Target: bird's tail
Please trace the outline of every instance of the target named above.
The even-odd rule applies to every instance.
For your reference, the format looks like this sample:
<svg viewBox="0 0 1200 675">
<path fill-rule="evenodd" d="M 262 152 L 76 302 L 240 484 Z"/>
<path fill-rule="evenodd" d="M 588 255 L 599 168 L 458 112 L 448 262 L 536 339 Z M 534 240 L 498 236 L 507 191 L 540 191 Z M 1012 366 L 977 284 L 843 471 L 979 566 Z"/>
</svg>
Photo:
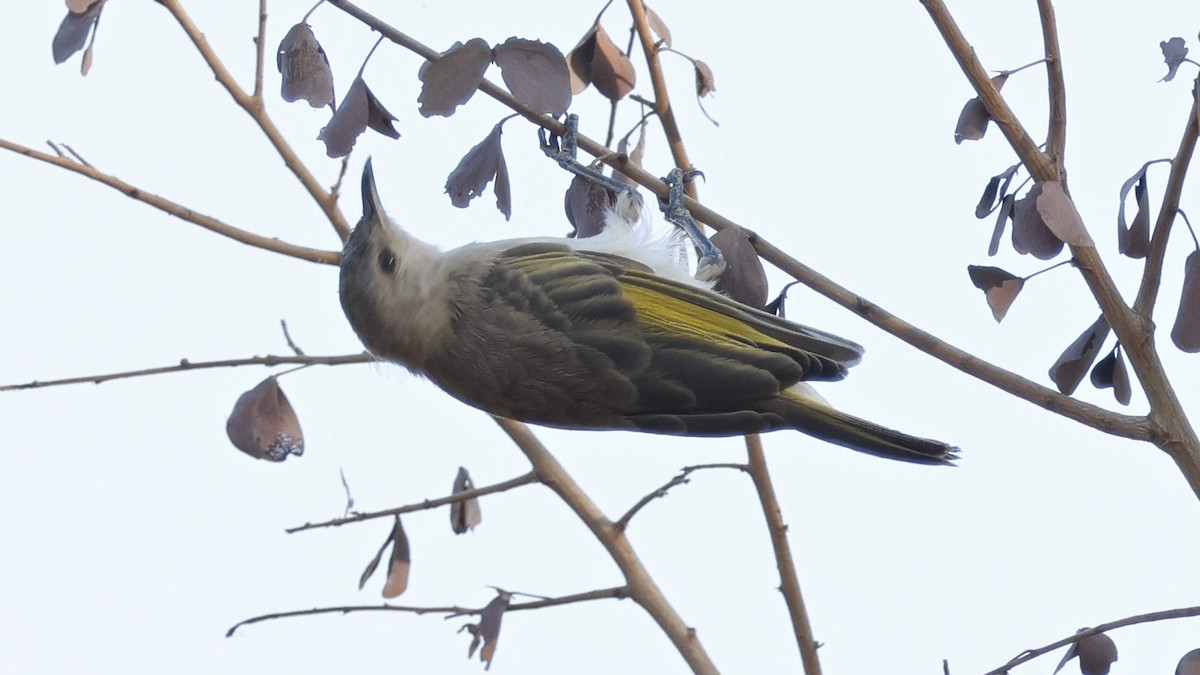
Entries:
<svg viewBox="0 0 1200 675">
<path fill-rule="evenodd" d="M 789 389 L 772 401 L 771 409 L 763 411 L 774 413 L 783 418 L 787 425 L 828 442 L 881 457 L 922 464 L 953 464 L 959 449 L 939 441 L 909 435 L 836 410 L 818 396 L 812 397 L 802 390 Z"/>
</svg>

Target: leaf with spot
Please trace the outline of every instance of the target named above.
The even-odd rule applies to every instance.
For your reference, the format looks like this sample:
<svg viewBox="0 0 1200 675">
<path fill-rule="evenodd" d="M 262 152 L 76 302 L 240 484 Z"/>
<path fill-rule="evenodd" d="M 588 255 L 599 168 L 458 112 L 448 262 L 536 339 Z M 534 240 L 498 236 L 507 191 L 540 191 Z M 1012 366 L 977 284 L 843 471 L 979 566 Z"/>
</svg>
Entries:
<svg viewBox="0 0 1200 675">
<path fill-rule="evenodd" d="M 495 177 L 496 181 L 493 191 L 497 198 L 497 207 L 505 215 L 506 221 L 511 215 L 511 201 L 507 168 L 501 144 L 502 122 L 494 127 L 485 139 L 468 151 L 447 178 L 445 189 L 453 205 L 459 208 L 466 208 L 473 199 L 481 195 L 489 182 Z"/>
<path fill-rule="evenodd" d="M 765 270 L 747 230 L 735 226 L 722 229 L 711 237 L 711 242 L 721 251 L 726 263 L 726 267 L 714 285 L 714 289 L 741 303 L 760 310 L 766 310 L 768 295 L 768 283 Z"/>
<path fill-rule="evenodd" d="M 481 521 L 481 512 L 478 498 L 471 498 L 465 500 L 453 502 L 450 509 L 450 517 L 453 533 L 462 534 L 475 528 Z M 462 492 L 475 489 L 474 485 L 467 470 L 463 467 L 459 467 L 452 489 L 452 494 L 456 495 Z"/>
<path fill-rule="evenodd" d="M 977 96 L 966 102 L 961 111 L 955 130 L 955 144 L 960 144 L 965 140 L 980 140 L 985 136 L 988 124 L 991 119 L 983 103 Z M 991 79 L 992 84 L 998 92 L 1005 83 L 1008 77 L 1008 73 L 1001 73 Z"/>
<path fill-rule="evenodd" d="M 1100 360 L 1092 370 L 1090 378 L 1092 385 L 1099 389 L 1114 388 L 1114 398 L 1122 405 L 1128 405 L 1131 399 L 1131 384 L 1119 342 L 1107 356 Z"/>
<path fill-rule="evenodd" d="M 1049 230 L 1061 241 L 1072 246 L 1092 247 L 1094 244 L 1072 200 L 1066 193 L 1061 183 L 1057 181 L 1048 181 L 1041 184 L 1042 190 L 1035 203 L 1038 213 Z"/>
<path fill-rule="evenodd" d="M 1050 377 L 1062 394 L 1071 395 L 1088 371 L 1110 330 L 1107 320 L 1102 315 L 1066 349 L 1049 371 Z"/>
<path fill-rule="evenodd" d="M 1166 41 L 1160 42 L 1160 47 L 1162 51 L 1164 60 L 1168 68 L 1168 72 L 1158 81 L 1161 82 L 1171 81 L 1175 76 L 1179 67 L 1185 60 L 1189 51 L 1185 44 L 1184 38 L 1178 37 L 1174 37 Z"/>
<path fill-rule="evenodd" d="M 1119 195 L 1118 228 L 1118 241 L 1119 253 L 1135 259 L 1144 258 L 1148 252 L 1149 240 L 1149 202 L 1146 172 L 1150 163 L 1146 163 L 1122 185 Z M 1137 208 L 1132 224 L 1127 225 L 1125 206 L 1130 189 L 1134 189 Z"/>
<path fill-rule="evenodd" d="M 1042 193 L 1042 187 L 1039 183 L 1029 190 L 1026 196 L 1014 202 L 1012 212 L 1012 241 L 1014 249 L 1021 254 L 1031 253 L 1039 259 L 1046 260 L 1053 258 L 1062 251 L 1064 244 L 1048 227 L 1037 207 L 1037 201 Z"/>
<path fill-rule="evenodd" d="M 968 274 L 973 284 L 984 292 L 986 299 L 996 321 L 1000 322 L 1023 287 L 1025 279 L 1012 274 L 998 267 L 969 265 Z"/>
<path fill-rule="evenodd" d="M 575 229 L 571 236 L 582 239 L 594 236 L 602 232 L 606 224 L 606 216 L 615 202 L 615 195 L 604 187 L 581 176 L 575 175 L 564 195 L 564 209 L 568 220 Z"/>
<path fill-rule="evenodd" d="M 277 67 L 281 74 L 281 97 L 286 101 L 306 100 L 314 109 L 328 105 L 332 106 L 335 98 L 333 76 L 326 54 L 307 23 L 298 23 L 291 28 L 279 45 L 277 52 Z"/>
<path fill-rule="evenodd" d="M 271 376 L 239 397 L 227 422 L 227 434 L 234 446 L 250 456 L 275 462 L 283 462 L 290 453 L 300 457 L 304 451 L 304 442 L 297 416 L 275 377 Z"/>
<path fill-rule="evenodd" d="M 571 79 L 566 60 L 560 50 L 553 45 L 534 40 L 511 37 L 493 49 L 493 61 L 501 68 L 501 75 L 507 88 L 517 100 L 536 111 L 557 117 L 565 113 L 570 105 L 572 97 Z"/>
<path fill-rule="evenodd" d="M 459 631 L 466 630 L 472 634 L 473 638 L 468 650 L 468 658 L 472 657 L 482 641 L 483 646 L 480 652 L 480 660 L 488 665 L 484 669 L 489 669 L 494 657 L 503 615 L 508 606 L 511 599 L 511 593 L 501 592 L 495 598 L 484 607 L 480 614 L 480 622 L 476 624 L 466 624 Z"/>
<path fill-rule="evenodd" d="M 1171 334 L 1172 341 L 1182 351 L 1190 353 L 1200 352 L 1200 250 L 1190 252 L 1185 262 L 1184 277 L 1178 310 Z"/>
<path fill-rule="evenodd" d="M 450 116 L 455 112 L 458 106 L 467 102 L 477 90 L 493 57 L 491 48 L 482 38 L 472 38 L 466 43 L 457 42 L 436 60 L 425 62 L 420 69 L 419 78 L 422 83 L 422 89 L 418 100 L 420 104 L 419 113 L 428 118 L 435 115 Z"/>
<path fill-rule="evenodd" d="M 89 35 L 92 35 L 92 45 L 94 45 L 95 32 L 105 0 L 77 0 L 68 3 L 68 13 L 60 24 L 52 41 L 52 54 L 56 64 L 61 64 L 87 44 Z M 82 74 L 86 75 L 90 67 L 92 46 L 89 44 L 81 69 Z"/>
<path fill-rule="evenodd" d="M 1002 205 L 1006 196 L 1008 196 L 1008 190 L 1021 164 L 1017 164 L 1010 167 L 1000 174 L 991 177 L 976 207 L 975 214 L 978 219 L 984 218 Z"/>
</svg>

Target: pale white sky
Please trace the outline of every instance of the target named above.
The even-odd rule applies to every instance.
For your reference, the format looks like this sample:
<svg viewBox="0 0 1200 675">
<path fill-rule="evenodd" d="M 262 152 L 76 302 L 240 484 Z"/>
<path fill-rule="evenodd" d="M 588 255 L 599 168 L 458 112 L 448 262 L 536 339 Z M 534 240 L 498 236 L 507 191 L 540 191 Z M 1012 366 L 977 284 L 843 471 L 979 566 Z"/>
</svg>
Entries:
<svg viewBox="0 0 1200 675">
<path fill-rule="evenodd" d="M 0 395 L 0 599 L 0 671 L 30 673 L 320 673 L 381 668 L 433 673 L 477 673 L 457 620 L 380 613 L 304 618 L 255 625 L 226 640 L 227 627 L 255 614 L 328 605 L 379 603 L 382 579 L 357 592 L 358 576 L 391 526 L 385 521 L 286 536 L 283 528 L 339 515 L 345 504 L 337 469 L 344 468 L 359 509 L 376 510 L 445 494 L 462 464 L 481 486 L 524 473 L 528 466 L 493 422 L 395 367 L 314 368 L 282 378 L 306 434 L 307 454 L 281 465 L 252 461 L 228 444 L 223 423 L 237 396 L 268 374 L 260 369 L 219 370 Z M 885 462 L 784 432 L 765 438 L 826 673 L 898 673 L 979 673 L 1082 627 L 1146 611 L 1200 604 L 1200 508 L 1170 460 L 1157 449 L 1093 432 L 961 375 L 807 291 L 796 290 L 787 314 L 864 344 L 868 355 L 847 381 L 821 389 L 830 400 L 857 415 L 962 446 L 962 465 L 949 471 Z M 697 3 L 657 2 L 680 50 L 711 64 L 718 92 L 705 106 L 722 126 L 707 123 L 692 101 L 690 65 L 668 57 L 674 102 L 693 161 L 707 174 L 701 199 L 862 295 L 963 348 L 1037 381 L 1098 311 L 1077 275 L 1067 268 L 1032 281 L 999 327 L 964 271 L 967 264 L 996 264 L 1023 275 L 1043 266 L 1008 249 L 986 258 L 992 222 L 974 220 L 973 208 L 987 179 L 1015 161 L 995 128 L 982 142 L 954 145 L 952 128 L 970 89 L 919 3 Z M 286 351 L 279 318 L 309 354 L 351 353 L 361 349 L 337 305 L 336 271 L 238 245 L 59 169 L 0 153 L 2 324 L 0 382 L 9 383 Z M 69 144 L 100 169 L 245 229 L 324 249 L 338 246 L 334 234 L 248 119 L 226 96 L 168 14 L 154 2 L 113 2 L 104 11 L 92 72 L 81 79 L 77 59 L 55 68 L 49 44 L 65 8 L 49 2 L 24 5 L 0 24 L 9 104 L 0 115 L 0 137 L 40 149 L 48 138 Z M 1192 2 L 1061 2 L 1058 9 L 1069 95 L 1068 166 L 1076 203 L 1124 291 L 1134 289 L 1140 265 L 1115 256 L 1116 190 L 1145 160 L 1173 156 L 1187 116 L 1194 65 L 1165 85 L 1158 42 L 1179 34 L 1194 46 L 1200 11 Z M 797 672 L 800 667 L 759 508 L 748 477 L 709 471 L 638 514 L 629 532 L 647 567 L 724 672 Z M 367 82 L 399 120 L 400 141 L 368 133 L 355 148 L 351 177 L 370 153 L 389 213 L 417 235 L 438 245 L 568 231 L 560 204 L 569 178 L 539 153 L 532 129 L 510 121 L 503 137 L 513 184 L 513 219 L 506 224 L 487 197 L 463 211 L 442 195 L 445 176 L 506 110 L 479 96 L 449 119 L 423 119 L 416 112 L 418 57 L 385 44 L 366 69 Z M 484 605 L 490 585 L 553 596 L 620 584 L 619 573 L 598 544 L 546 488 L 530 487 L 484 500 L 482 525 L 471 535 L 453 536 L 444 509 L 405 518 L 414 557 L 405 605 Z M 493 672 L 686 672 L 671 644 L 632 602 L 604 601 L 506 616 Z M 537 430 L 540 437 L 614 519 L 686 464 L 743 460 L 741 441 Z M 437 49 L 476 36 L 495 44 L 514 34 L 571 49 L 600 6 L 470 2 L 363 4 L 397 27 Z M 1040 57 L 1035 3 L 952 3 L 984 66 L 1009 69 Z M 1167 673 L 1198 641 L 1195 619 L 1120 629 L 1115 673 Z M 243 84 L 251 81 L 256 3 L 191 3 L 194 17 Z M 333 64 L 340 97 L 374 37 L 335 8 L 325 6 L 310 19 Z M 338 173 L 316 136 L 328 113 L 271 97 L 267 107 L 302 157 L 326 184 Z M 1045 133 L 1044 75 L 1031 68 L 1003 89 L 1036 138 Z M 1157 322 L 1165 334 L 1174 316 L 1188 236 L 1173 237 Z M 1196 360 L 1167 345 L 1162 349 L 1187 407 L 1200 401 Z M 587 135 L 602 137 L 608 106 L 591 90 L 573 102 Z M 306 3 L 271 3 L 268 52 L 309 7 Z M 664 174 L 670 161 L 653 133 L 645 164 Z M 627 25 L 618 4 L 604 23 L 622 45 Z M 1111 394 L 1083 386 L 1078 396 L 1112 408 Z M 352 180 L 342 206 L 352 222 L 360 209 Z M 1167 169 L 1151 169 L 1151 198 L 1161 197 Z M 1013 672 L 1050 672 L 1057 654 Z M 1130 413 L 1146 411 L 1136 386 Z"/>
</svg>

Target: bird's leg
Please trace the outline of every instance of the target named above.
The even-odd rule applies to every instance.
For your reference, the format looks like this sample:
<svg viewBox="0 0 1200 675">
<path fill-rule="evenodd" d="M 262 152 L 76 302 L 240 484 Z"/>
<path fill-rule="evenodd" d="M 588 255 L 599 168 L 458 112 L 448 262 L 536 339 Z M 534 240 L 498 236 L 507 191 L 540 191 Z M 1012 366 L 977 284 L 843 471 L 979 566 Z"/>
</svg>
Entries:
<svg viewBox="0 0 1200 675">
<path fill-rule="evenodd" d="M 540 147 L 547 156 L 555 160 L 563 169 L 607 190 L 612 196 L 614 205 L 622 219 L 632 224 L 640 220 L 643 202 L 641 196 L 633 186 L 606 175 L 599 168 L 582 164 L 577 158 L 578 115 L 569 114 L 564 123 L 565 131 L 561 138 L 552 135 L 548 140 L 544 129 L 539 128 Z"/>
<path fill-rule="evenodd" d="M 703 175 L 699 171 L 685 173 L 676 166 L 663 180 L 669 186 L 668 200 L 660 206 L 666 219 L 684 231 L 692 240 L 697 249 L 698 257 L 696 278 L 706 282 L 716 280 L 724 272 L 726 263 L 719 249 L 704 235 L 686 207 L 684 197 L 684 183 L 697 175 Z"/>
</svg>

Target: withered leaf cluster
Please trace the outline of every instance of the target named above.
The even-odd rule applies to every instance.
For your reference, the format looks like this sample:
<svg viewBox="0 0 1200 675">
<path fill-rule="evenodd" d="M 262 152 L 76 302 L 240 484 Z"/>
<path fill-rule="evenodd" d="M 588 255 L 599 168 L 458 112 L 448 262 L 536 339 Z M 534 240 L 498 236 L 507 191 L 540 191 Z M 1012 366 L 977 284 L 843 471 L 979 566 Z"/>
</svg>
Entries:
<svg viewBox="0 0 1200 675">
<path fill-rule="evenodd" d="M 304 441 L 297 415 L 279 385 L 276 377 L 270 376 L 239 397 L 227 422 L 227 435 L 236 448 L 253 457 L 281 463 L 290 455 L 302 456 L 304 449 Z"/>
<path fill-rule="evenodd" d="M 572 93 L 577 95 L 591 85 L 600 93 L 611 101 L 619 101 L 631 92 L 636 84 L 636 74 L 631 60 L 612 40 L 598 19 L 571 52 L 567 55 Z"/>
<path fill-rule="evenodd" d="M 1115 399 L 1123 405 L 1128 405 L 1131 397 L 1131 384 L 1119 341 L 1108 355 L 1092 368 L 1094 362 L 1110 331 L 1108 321 L 1102 315 L 1090 326 L 1062 353 L 1049 372 L 1049 376 L 1061 393 L 1071 395 L 1082 381 L 1085 375 L 1091 369 L 1090 382 L 1098 389 L 1113 388 Z"/>
<path fill-rule="evenodd" d="M 515 98 L 535 112 L 557 116 L 565 113 L 570 104 L 572 95 L 566 59 L 554 45 L 533 40 L 512 37 L 493 48 L 480 38 L 472 38 L 465 43 L 457 42 L 436 60 L 426 62 L 419 71 L 422 88 L 419 98 L 420 112 L 424 117 L 453 115 L 458 106 L 468 101 L 478 89 L 489 66 L 493 63 L 500 67 L 502 79 Z"/>
</svg>

